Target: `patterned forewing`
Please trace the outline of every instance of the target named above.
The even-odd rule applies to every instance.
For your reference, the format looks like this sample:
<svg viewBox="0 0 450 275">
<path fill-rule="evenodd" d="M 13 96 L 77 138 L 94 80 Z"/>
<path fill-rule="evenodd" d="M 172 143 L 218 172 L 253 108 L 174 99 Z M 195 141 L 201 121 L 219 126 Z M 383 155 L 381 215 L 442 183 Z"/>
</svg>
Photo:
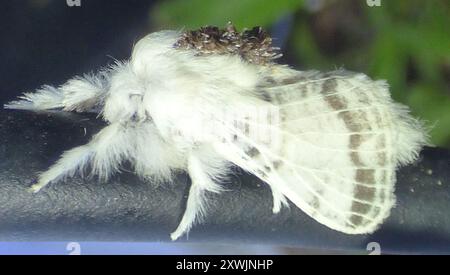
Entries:
<svg viewBox="0 0 450 275">
<path fill-rule="evenodd" d="M 269 79 L 266 84 L 260 87 L 261 98 L 274 104 L 278 109 L 280 118 L 277 122 L 267 126 L 273 131 L 272 136 L 276 136 L 278 140 L 269 142 L 264 138 L 248 137 L 248 128 L 254 127 L 250 118 L 245 129 L 238 126 L 235 140 L 227 146 L 235 148 L 227 153 L 240 166 L 254 173 L 269 184 L 277 188 L 295 204 L 316 220 L 334 229 L 348 233 L 364 233 L 373 231 L 389 213 L 394 201 L 393 191 L 395 178 L 395 164 L 391 147 L 392 127 L 391 116 L 386 94 L 380 84 L 372 81 L 362 74 L 340 73 L 327 74 L 309 73 L 306 78 L 302 73 L 285 78 Z"/>
</svg>

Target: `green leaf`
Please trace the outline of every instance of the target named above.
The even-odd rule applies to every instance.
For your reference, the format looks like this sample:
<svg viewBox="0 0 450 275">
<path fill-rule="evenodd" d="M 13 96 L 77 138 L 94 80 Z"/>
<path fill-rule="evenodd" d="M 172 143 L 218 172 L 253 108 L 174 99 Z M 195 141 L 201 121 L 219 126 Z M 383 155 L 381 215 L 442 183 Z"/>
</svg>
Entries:
<svg viewBox="0 0 450 275">
<path fill-rule="evenodd" d="M 183 0 L 172 0 L 161 2 L 152 10 L 151 19 L 158 25 L 167 28 L 196 28 L 207 25 L 225 26 L 228 21 L 232 21 L 235 26 L 240 29 L 245 27 L 249 28 L 255 26 L 268 26 L 273 23 L 285 14 L 296 10 L 302 6 L 303 0 L 279 0 L 275 1 L 271 0 L 193 0 L 189 1 Z"/>
<path fill-rule="evenodd" d="M 405 81 L 406 77 L 405 65 L 407 61 L 407 56 L 398 38 L 397 34 L 387 29 L 379 33 L 377 38 L 373 45 L 371 52 L 369 68 L 370 68 L 370 74 L 377 79 L 386 79 L 390 85 L 393 96 L 396 100 L 404 102 L 407 95 L 404 91 L 406 90 L 406 85 Z"/>
<path fill-rule="evenodd" d="M 443 92 L 443 87 L 427 85 L 417 85 L 412 88 L 410 97 L 408 99 L 408 104 L 412 109 L 413 113 L 425 121 L 427 125 L 431 127 L 431 140 L 434 145 L 443 146 L 449 146 L 450 134 L 449 130 L 450 126 L 450 113 L 449 109 L 450 105 L 450 97 Z"/>
<path fill-rule="evenodd" d="M 293 30 L 292 39 L 292 44 L 291 48 L 297 60 L 301 63 L 303 67 L 309 67 L 309 69 L 326 70 L 330 70 L 334 69 L 336 64 L 331 60 L 323 56 L 319 49 L 315 40 L 312 31 L 308 27 L 305 20 L 300 19 L 295 25 Z"/>
</svg>

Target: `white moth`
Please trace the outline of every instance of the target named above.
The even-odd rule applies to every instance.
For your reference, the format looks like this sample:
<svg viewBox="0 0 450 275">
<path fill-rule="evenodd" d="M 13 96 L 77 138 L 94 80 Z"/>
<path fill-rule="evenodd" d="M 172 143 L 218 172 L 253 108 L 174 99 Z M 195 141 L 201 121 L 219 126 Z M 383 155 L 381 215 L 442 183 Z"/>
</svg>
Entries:
<svg viewBox="0 0 450 275">
<path fill-rule="evenodd" d="M 312 71 L 299 71 L 275 63 L 274 59 L 279 56 L 271 45 L 271 39 L 258 27 L 239 33 L 230 25 L 225 29 L 207 27 L 188 32 L 164 31 L 153 33 L 140 40 L 134 47 L 131 59 L 114 65 L 97 73 L 76 77 L 59 87 L 45 86 L 33 93 L 25 93 L 20 100 L 11 102 L 5 108 L 38 111 L 52 109 L 82 112 L 99 112 L 108 125 L 92 138 L 91 142 L 65 152 L 57 162 L 39 176 L 38 182 L 30 188 L 36 193 L 50 182 L 55 182 L 82 170 L 91 165 L 93 173 L 105 181 L 126 160 L 132 163 L 136 173 L 144 179 L 168 181 L 175 171 L 187 171 L 192 181 L 184 215 L 178 227 L 170 236 L 174 240 L 188 232 L 195 221 L 205 214 L 208 192 L 218 193 L 222 191 L 220 180 L 227 172 L 231 163 L 255 175 L 270 186 L 273 194 L 273 214 L 290 201 L 317 221 L 333 229 L 350 234 L 371 233 L 387 218 L 395 202 L 394 189 L 397 167 L 414 161 L 427 138 L 421 122 L 411 117 L 407 108 L 392 101 L 385 81 L 373 81 L 363 74 L 340 70 L 327 73 Z"/>
</svg>

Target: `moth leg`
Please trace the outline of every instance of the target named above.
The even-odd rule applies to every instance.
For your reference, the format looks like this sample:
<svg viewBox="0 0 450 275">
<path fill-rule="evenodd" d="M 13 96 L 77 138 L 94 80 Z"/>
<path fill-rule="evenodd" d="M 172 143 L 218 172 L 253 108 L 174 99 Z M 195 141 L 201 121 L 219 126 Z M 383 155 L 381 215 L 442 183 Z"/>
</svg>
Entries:
<svg viewBox="0 0 450 275">
<path fill-rule="evenodd" d="M 209 175 L 204 170 L 203 165 L 199 159 L 195 155 L 191 155 L 188 160 L 188 170 L 191 180 L 191 186 L 190 188 L 185 211 L 181 221 L 176 230 L 170 235 L 172 240 L 176 240 L 182 235 L 188 232 L 196 220 L 201 219 L 205 213 L 206 207 L 206 191 L 218 193 L 221 189 L 219 185 L 213 181 Z"/>
<path fill-rule="evenodd" d="M 109 90 L 108 77 L 105 72 L 96 75 L 88 74 L 81 77 L 78 76 L 71 79 L 61 86 L 57 88 L 52 86 L 46 85 L 39 89 L 33 93 L 25 93 L 19 97 L 20 100 L 13 101 L 8 104 L 4 105 L 4 109 L 17 109 L 37 111 L 56 109 L 62 109 L 65 111 L 90 112 L 95 112 L 97 107 L 103 103 L 105 93 Z"/>
<path fill-rule="evenodd" d="M 285 196 L 275 187 L 271 185 L 270 186 L 272 192 L 273 200 L 273 205 L 272 212 L 275 214 L 279 213 L 279 210 L 280 212 L 282 206 L 286 206 L 288 207 L 289 205 Z"/>
<path fill-rule="evenodd" d="M 38 182 L 30 187 L 30 191 L 36 193 L 52 181 L 57 181 L 67 176 L 72 176 L 78 171 L 82 172 L 86 164 L 93 160 L 94 164 L 94 171 L 106 178 L 105 172 L 108 175 L 112 168 L 117 167 L 118 156 L 122 153 L 116 149 L 121 147 L 115 145 L 121 141 L 124 134 L 121 130 L 123 126 L 117 123 L 105 127 L 98 133 L 97 133 L 89 143 L 72 149 L 63 153 L 60 159 L 46 171 L 40 174 L 38 178 Z M 111 155 L 111 151 L 116 152 L 115 155 Z"/>
</svg>

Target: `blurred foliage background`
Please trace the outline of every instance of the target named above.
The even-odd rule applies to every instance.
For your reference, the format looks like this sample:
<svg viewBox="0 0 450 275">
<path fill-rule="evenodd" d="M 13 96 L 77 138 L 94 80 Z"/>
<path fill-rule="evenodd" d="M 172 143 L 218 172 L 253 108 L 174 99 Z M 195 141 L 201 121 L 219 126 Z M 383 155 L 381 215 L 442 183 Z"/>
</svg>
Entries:
<svg viewBox="0 0 450 275">
<path fill-rule="evenodd" d="M 450 148 L 450 37 L 449 32 L 450 0 L 408 0 L 379 0 L 380 6 L 369 6 L 367 2 L 378 2 L 362 0 L 233 0 L 170 0 L 157 2 L 150 12 L 151 25 L 154 29 L 169 28 L 196 28 L 206 25 L 224 26 L 230 20 L 240 29 L 255 26 L 263 26 L 271 32 L 277 44 L 281 46 L 284 57 L 281 62 L 289 64 L 299 69 L 308 69 L 331 70 L 342 67 L 350 70 L 363 72 L 375 79 L 386 79 L 390 85 L 394 99 L 410 106 L 414 114 L 424 120 L 430 127 L 431 140 L 433 144 Z"/>
</svg>

